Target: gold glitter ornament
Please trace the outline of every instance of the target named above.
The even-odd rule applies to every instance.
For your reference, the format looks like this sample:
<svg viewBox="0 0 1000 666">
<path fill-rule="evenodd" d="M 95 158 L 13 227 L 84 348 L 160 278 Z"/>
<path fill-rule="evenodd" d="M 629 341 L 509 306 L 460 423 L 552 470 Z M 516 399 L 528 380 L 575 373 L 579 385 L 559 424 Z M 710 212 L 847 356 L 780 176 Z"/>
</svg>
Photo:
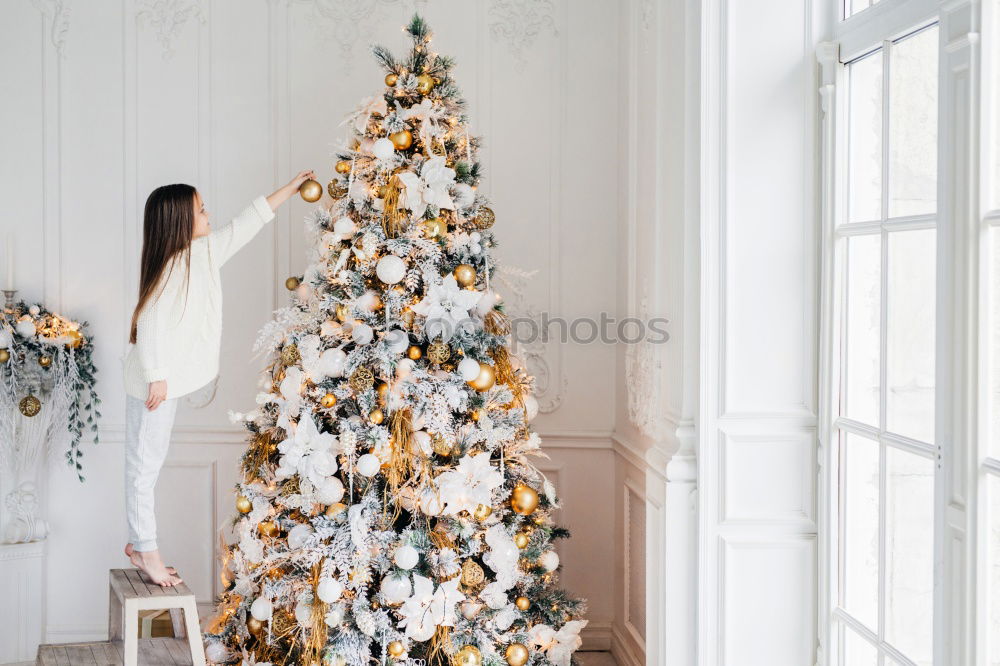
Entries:
<svg viewBox="0 0 1000 666">
<path fill-rule="evenodd" d="M 281 352 L 281 360 L 284 366 L 290 366 L 300 360 L 300 354 L 295 343 L 284 346 Z"/>
<path fill-rule="evenodd" d="M 448 344 L 442 341 L 437 341 L 428 345 L 427 352 L 427 356 L 429 361 L 434 364 L 441 364 L 447 361 L 451 355 L 451 350 Z"/>
<path fill-rule="evenodd" d="M 528 610 L 530 608 L 531 604 L 530 600 L 526 597 L 520 596 L 515 599 L 515 605 L 519 610 L 524 611 Z"/>
<path fill-rule="evenodd" d="M 300 278 L 292 276 L 286 279 L 285 284 L 286 289 L 290 291 L 297 289 L 300 284 Z"/>
<path fill-rule="evenodd" d="M 430 220 L 426 220 L 421 224 L 426 238 L 431 239 L 445 236 L 447 233 L 447 223 L 443 218 L 439 217 Z"/>
<path fill-rule="evenodd" d="M 10 358 L 10 352 L 6 349 L 0 349 L 0 363 L 4 363 L 8 362 Z"/>
<path fill-rule="evenodd" d="M 47 367 L 51 366 L 52 361 L 52 357 L 45 355 L 43 355 L 38 357 L 38 362 L 41 367 Z"/>
<path fill-rule="evenodd" d="M 464 287 L 474 286 L 476 279 L 476 271 L 474 267 L 468 264 L 460 264 L 454 269 L 453 273 L 459 286 Z"/>
<path fill-rule="evenodd" d="M 405 647 L 401 641 L 395 640 L 388 643 L 387 650 L 388 654 L 394 658 L 400 658 L 405 652 Z"/>
<path fill-rule="evenodd" d="M 405 150 L 412 146 L 413 140 L 412 133 L 408 130 L 403 130 L 389 135 L 389 139 L 397 150 Z"/>
<path fill-rule="evenodd" d="M 398 80 L 398 75 L 394 73 L 390 73 L 385 76 L 384 82 L 386 86 L 395 86 Z"/>
<path fill-rule="evenodd" d="M 236 498 L 236 507 L 239 512 L 243 514 L 249 513 L 252 509 L 252 502 L 246 497 L 241 495 Z"/>
<path fill-rule="evenodd" d="M 273 537 L 278 534 L 279 530 L 276 524 L 272 521 L 263 521 L 258 524 L 258 531 L 262 536 L 269 537 Z"/>
<path fill-rule="evenodd" d="M 529 538 L 527 534 L 522 533 L 518 533 L 514 535 L 513 540 L 518 549 L 522 549 L 526 548 L 529 542 Z"/>
<path fill-rule="evenodd" d="M 335 199 L 339 199 L 343 197 L 347 194 L 347 189 L 344 187 L 336 180 L 331 180 L 328 184 L 327 191 L 331 198 Z"/>
<path fill-rule="evenodd" d="M 421 94 L 426 95 L 431 92 L 434 86 L 434 79 L 431 75 L 423 74 L 417 77 L 417 89 Z"/>
<path fill-rule="evenodd" d="M 39 399 L 33 395 L 28 395 L 19 402 L 19 409 L 22 414 L 27 417 L 32 417 L 38 414 L 41 408 L 41 403 Z"/>
<path fill-rule="evenodd" d="M 371 388 L 374 382 L 374 375 L 372 370 L 366 366 L 359 366 L 352 374 L 349 380 L 350 387 L 357 393 L 363 392 Z"/>
<path fill-rule="evenodd" d="M 472 560 L 468 559 L 463 562 L 461 570 L 461 584 L 467 587 L 476 587 L 485 581 L 485 573 L 482 567 L 477 563 Z"/>
<path fill-rule="evenodd" d="M 474 511 L 473 515 L 477 520 L 482 521 L 489 517 L 492 513 L 492 509 L 489 505 L 483 504 L 479 504 Z"/>
<path fill-rule="evenodd" d="M 351 162 L 344 160 L 340 160 L 342 161 L 338 161 L 335 167 L 336 172 L 340 174 L 348 174 L 351 170 Z"/>
<path fill-rule="evenodd" d="M 325 408 L 331 408 L 336 405 L 337 401 L 336 396 L 332 393 L 326 393 L 321 397 L 320 402 L 321 406 Z"/>
<path fill-rule="evenodd" d="M 376 408 L 369 413 L 369 421 L 375 425 L 379 425 L 383 423 L 385 418 L 382 410 Z"/>
<path fill-rule="evenodd" d="M 479 214 L 474 218 L 471 221 L 474 227 L 478 229 L 483 230 L 490 228 L 495 223 L 495 213 L 491 208 L 483 206 L 480 210 Z"/>
<path fill-rule="evenodd" d="M 415 361 L 420 359 L 423 354 L 422 349 L 417 345 L 411 345 L 407 350 L 407 357 L 410 359 Z"/>
</svg>

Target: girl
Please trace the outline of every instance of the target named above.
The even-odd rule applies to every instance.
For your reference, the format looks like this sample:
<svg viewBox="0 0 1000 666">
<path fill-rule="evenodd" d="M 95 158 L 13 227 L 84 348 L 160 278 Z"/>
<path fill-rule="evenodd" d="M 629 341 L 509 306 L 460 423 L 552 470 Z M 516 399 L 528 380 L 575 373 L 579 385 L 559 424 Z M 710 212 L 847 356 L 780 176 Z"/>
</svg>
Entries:
<svg viewBox="0 0 1000 666">
<path fill-rule="evenodd" d="M 294 195 L 305 180 L 314 177 L 313 171 L 304 171 L 268 197 L 261 196 L 223 228 L 213 232 L 200 194 L 191 185 L 177 184 L 159 187 L 150 194 L 145 205 L 139 298 L 132 317 L 128 351 L 125 360 L 124 377 L 126 393 L 126 513 L 130 540 L 124 551 L 131 561 L 160 586 L 172 586 L 182 582 L 174 570 L 164 566 L 157 547 L 154 511 L 154 486 L 167 452 L 178 399 L 212 382 L 218 372 L 221 331 L 222 301 L 220 267 L 274 217 L 274 210 Z"/>
</svg>

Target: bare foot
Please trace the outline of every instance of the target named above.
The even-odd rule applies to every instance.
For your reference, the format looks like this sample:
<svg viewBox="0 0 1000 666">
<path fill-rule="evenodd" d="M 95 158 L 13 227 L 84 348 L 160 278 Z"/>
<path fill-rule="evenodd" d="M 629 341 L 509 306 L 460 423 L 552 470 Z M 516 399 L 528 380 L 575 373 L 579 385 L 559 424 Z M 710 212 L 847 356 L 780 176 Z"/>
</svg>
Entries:
<svg viewBox="0 0 1000 666">
<path fill-rule="evenodd" d="M 134 551 L 133 543 L 128 543 L 125 548 L 124 552 L 134 567 L 141 568 L 140 560 L 137 551 Z M 177 574 L 176 569 L 167 565 L 166 570 L 171 574 Z"/>
<path fill-rule="evenodd" d="M 177 585 L 183 582 L 181 578 L 169 572 L 162 561 L 158 550 L 151 551 L 134 551 L 130 559 L 134 563 L 136 567 L 140 569 L 155 583 L 164 587 L 168 587 Z"/>
</svg>

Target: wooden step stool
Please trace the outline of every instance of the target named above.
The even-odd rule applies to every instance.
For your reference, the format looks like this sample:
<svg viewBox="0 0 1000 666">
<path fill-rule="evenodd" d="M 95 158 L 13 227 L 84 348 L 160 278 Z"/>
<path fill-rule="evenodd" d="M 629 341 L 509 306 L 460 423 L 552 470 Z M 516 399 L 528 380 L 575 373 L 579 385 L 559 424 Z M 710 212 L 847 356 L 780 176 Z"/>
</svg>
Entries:
<svg viewBox="0 0 1000 666">
<path fill-rule="evenodd" d="M 60 645 L 43 645 L 39 647 L 36 665 L 41 666 L 113 665 L 118 666 L 206 666 L 195 598 L 185 583 L 169 588 L 150 583 L 138 569 L 113 569 L 110 574 L 109 641 Z M 138 639 L 139 611 L 150 609 L 169 610 L 176 638 L 154 638 Z"/>
</svg>

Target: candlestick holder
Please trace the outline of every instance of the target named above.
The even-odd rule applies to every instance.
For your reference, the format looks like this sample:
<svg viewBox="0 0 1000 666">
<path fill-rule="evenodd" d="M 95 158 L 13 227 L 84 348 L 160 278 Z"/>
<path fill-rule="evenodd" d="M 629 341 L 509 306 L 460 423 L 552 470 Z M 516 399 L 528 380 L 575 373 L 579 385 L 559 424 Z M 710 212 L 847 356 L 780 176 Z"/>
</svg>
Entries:
<svg viewBox="0 0 1000 666">
<path fill-rule="evenodd" d="M 3 292 L 5 299 L 5 308 L 12 308 L 14 304 L 15 296 L 18 290 L 14 289 L 4 289 Z"/>
</svg>

